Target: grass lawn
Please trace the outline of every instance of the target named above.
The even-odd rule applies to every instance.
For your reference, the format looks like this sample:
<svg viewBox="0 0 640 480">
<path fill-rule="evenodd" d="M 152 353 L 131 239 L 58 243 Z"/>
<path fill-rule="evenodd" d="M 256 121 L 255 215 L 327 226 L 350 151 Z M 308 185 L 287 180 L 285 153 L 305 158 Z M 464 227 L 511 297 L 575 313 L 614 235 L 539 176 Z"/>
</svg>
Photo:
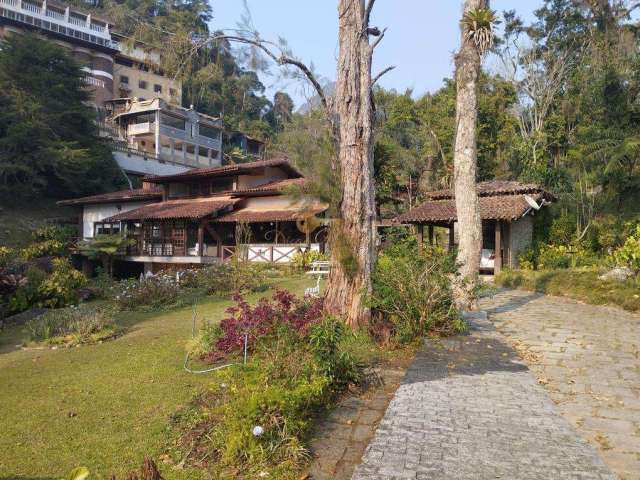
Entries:
<svg viewBox="0 0 640 480">
<path fill-rule="evenodd" d="M 526 289 L 552 295 L 566 296 L 580 300 L 586 303 L 597 305 L 610 305 L 617 306 L 630 311 L 640 311 L 640 289 L 633 279 L 622 282 L 599 280 L 598 275 L 603 272 L 591 269 L 566 269 L 568 270 L 516 271 L 503 271 L 494 279 L 497 285 L 505 287 Z"/>
<path fill-rule="evenodd" d="M 22 339 L 19 328 L 10 328 L 0 334 L 0 479 L 38 479 L 61 478 L 76 466 L 85 465 L 92 471 L 92 478 L 108 478 L 112 473 L 123 479 L 125 473 L 140 466 L 145 455 L 156 456 L 162 452 L 166 439 L 165 429 L 170 415 L 187 402 L 209 381 L 207 375 L 193 375 L 182 370 L 186 343 L 191 334 L 192 316 L 191 307 L 158 313 L 125 313 L 119 318 L 128 331 L 122 336 L 102 344 L 66 349 L 19 350 L 14 347 Z M 231 302 L 206 298 L 198 304 L 198 314 L 212 320 L 220 320 Z M 300 294 L 313 282 L 308 278 L 294 277 L 276 280 L 274 284 Z M 199 478 L 196 472 L 166 470 L 164 478 Z M 248 297 L 254 299 L 271 294 L 266 292 Z"/>
</svg>

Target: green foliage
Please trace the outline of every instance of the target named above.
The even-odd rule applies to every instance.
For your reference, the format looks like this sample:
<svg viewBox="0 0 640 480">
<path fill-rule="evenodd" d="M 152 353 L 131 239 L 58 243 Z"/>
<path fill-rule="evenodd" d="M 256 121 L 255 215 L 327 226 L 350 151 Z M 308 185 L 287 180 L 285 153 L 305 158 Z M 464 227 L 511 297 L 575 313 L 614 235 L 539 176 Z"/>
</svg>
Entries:
<svg viewBox="0 0 640 480">
<path fill-rule="evenodd" d="M 481 54 L 490 49 L 493 44 L 493 27 L 497 22 L 497 18 L 495 12 L 487 8 L 474 9 L 464 13 L 462 21 L 465 37 L 474 43 Z"/>
<path fill-rule="evenodd" d="M 330 405 L 334 398 L 351 382 L 361 378 L 360 369 L 349 351 L 345 351 L 345 337 L 352 335 L 340 320 L 327 319 L 313 327 L 309 334 L 288 328 L 284 324 L 274 330 L 274 335 L 261 338 L 247 364 L 235 366 L 216 372 L 214 384 L 209 391 L 195 399 L 192 406 L 174 417 L 174 429 L 177 434 L 175 454 L 177 461 L 185 461 L 187 465 L 205 465 L 217 476 L 233 470 L 235 478 L 256 478 L 267 475 L 271 478 L 287 478 L 299 471 L 310 456 L 305 443 L 315 415 Z"/>
<path fill-rule="evenodd" d="M 563 244 L 557 245 L 541 243 L 534 246 L 518 254 L 519 267 L 523 270 L 546 270 L 563 269 L 580 267 L 595 266 L 603 263 L 603 257 L 597 253 L 587 248 L 582 244 Z"/>
<path fill-rule="evenodd" d="M 66 478 L 66 480 L 85 480 L 89 477 L 90 473 L 90 471 L 85 467 L 78 467 L 74 469 L 73 469 Z"/>
<path fill-rule="evenodd" d="M 55 225 L 49 225 L 38 228 L 31 233 L 32 242 L 20 251 L 21 258 L 28 260 L 50 256 L 59 256 L 65 254 L 67 251 L 74 233 L 74 228 Z"/>
<path fill-rule="evenodd" d="M 53 271 L 40 285 L 38 291 L 43 305 L 49 307 L 54 308 L 63 307 L 74 303 L 77 299 L 76 291 L 80 288 L 84 287 L 87 283 L 86 277 L 72 266 L 68 260 L 64 258 L 57 258 L 53 260 Z"/>
<path fill-rule="evenodd" d="M 31 244 L 20 251 L 21 256 L 25 259 L 28 260 L 49 256 L 53 256 L 62 255 L 65 250 L 65 244 L 57 240 L 43 240 Z"/>
<path fill-rule="evenodd" d="M 187 342 L 186 351 L 194 358 L 201 358 L 213 350 L 217 339 L 223 334 L 222 329 L 218 323 L 212 323 L 205 320 L 194 337 Z"/>
<path fill-rule="evenodd" d="M 4 246 L 0 246 L 0 268 L 7 266 L 15 255 L 15 252 L 12 248 Z"/>
<path fill-rule="evenodd" d="M 10 298 L 8 305 L 9 313 L 16 314 L 41 305 L 42 297 L 40 288 L 47 277 L 47 273 L 37 267 L 33 267 L 27 270 L 25 277 L 26 281 L 16 290 Z"/>
<path fill-rule="evenodd" d="M 0 195 L 7 197 L 43 194 L 54 197 L 90 194 L 113 188 L 117 183 L 119 172 L 107 145 L 99 139 L 95 119 L 95 110 L 88 105 L 89 93 L 85 86 L 84 73 L 63 47 L 30 33 L 8 36 L 0 52 Z"/>
<path fill-rule="evenodd" d="M 78 307 L 50 310 L 38 317 L 27 322 L 25 328 L 31 342 L 54 344 L 75 345 L 85 343 L 94 343 L 117 335 L 118 329 L 110 312 L 90 306 L 83 305 Z"/>
<path fill-rule="evenodd" d="M 125 251 L 127 247 L 136 241 L 121 234 L 112 234 L 110 235 L 99 235 L 88 240 L 84 240 L 78 244 L 78 250 L 91 259 L 96 259 L 102 261 L 106 272 L 108 276 L 112 276 L 113 264 L 114 258 L 121 252 Z"/>
<path fill-rule="evenodd" d="M 124 280 L 118 283 L 115 292 L 115 304 L 122 310 L 135 310 L 141 308 L 156 309 L 176 304 L 178 300 L 180 291 L 179 285 L 175 282 L 175 277 L 171 275 L 152 275 L 139 280 L 135 279 Z"/>
<path fill-rule="evenodd" d="M 428 334 L 436 334 L 447 335 L 462 331 L 464 327 L 454 303 L 450 277 L 456 271 L 454 258 L 441 248 L 430 248 L 419 251 L 417 247 L 399 244 L 380 254 L 373 276 L 373 289 L 369 302 L 373 311 L 391 325 L 395 338 L 399 341 L 405 343 Z"/>
<path fill-rule="evenodd" d="M 267 287 L 265 270 L 263 266 L 248 262 L 238 261 L 239 262 L 218 263 L 205 268 L 185 271 L 181 275 L 180 285 L 186 288 L 202 289 L 209 295 L 225 297 L 236 294 L 265 291 Z"/>
<path fill-rule="evenodd" d="M 309 268 L 313 262 L 320 261 L 324 261 L 328 260 L 328 257 L 320 252 L 315 250 L 308 250 L 308 251 L 296 253 L 292 258 L 291 263 L 293 267 L 299 270 L 304 270 Z"/>
<path fill-rule="evenodd" d="M 613 257 L 617 264 L 630 268 L 636 275 L 640 275 L 640 224 L 637 224 L 635 233 L 627 238 L 624 244 L 614 252 Z"/>
<path fill-rule="evenodd" d="M 634 311 L 640 310 L 640 289 L 635 279 L 631 279 L 623 282 L 602 280 L 598 278 L 600 271 L 592 269 L 568 269 L 566 270 L 525 271 L 514 271 L 504 270 L 495 279 L 496 285 L 509 288 L 520 288 L 552 295 L 567 296 L 592 304 L 599 305 L 607 304 L 618 306 L 627 310 Z"/>
</svg>

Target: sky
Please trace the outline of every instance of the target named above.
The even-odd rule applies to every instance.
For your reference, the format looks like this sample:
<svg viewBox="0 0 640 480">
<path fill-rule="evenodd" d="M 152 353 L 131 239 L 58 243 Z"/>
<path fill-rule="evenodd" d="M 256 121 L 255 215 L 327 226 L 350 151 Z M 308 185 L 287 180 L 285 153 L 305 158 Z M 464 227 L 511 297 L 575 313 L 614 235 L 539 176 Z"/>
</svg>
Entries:
<svg viewBox="0 0 640 480">
<path fill-rule="evenodd" d="M 453 55 L 459 45 L 459 23 L 462 0 L 377 0 L 373 12 L 371 25 L 388 29 L 384 39 L 375 52 L 373 62 L 373 74 L 390 65 L 397 67 L 378 82 L 383 88 L 401 90 L 412 89 L 415 97 L 440 88 L 443 78 L 450 78 L 453 73 Z M 276 41 L 279 37 L 286 39 L 293 53 L 307 64 L 313 64 L 316 73 L 330 82 L 335 76 L 337 49 L 337 25 L 336 0 L 247 0 L 253 20 L 254 25 L 264 39 Z M 213 10 L 212 30 L 235 28 L 244 10 L 243 0 L 210 0 Z M 276 91 L 283 90 L 291 95 L 298 108 L 312 92 L 298 81 L 277 79 L 275 66 L 272 75 L 260 75 L 267 89 L 266 94 L 271 98 Z M 515 9 L 525 21 L 533 19 L 533 11 L 541 5 L 542 0 L 492 0 L 491 9 L 501 12 L 506 9 Z"/>
</svg>

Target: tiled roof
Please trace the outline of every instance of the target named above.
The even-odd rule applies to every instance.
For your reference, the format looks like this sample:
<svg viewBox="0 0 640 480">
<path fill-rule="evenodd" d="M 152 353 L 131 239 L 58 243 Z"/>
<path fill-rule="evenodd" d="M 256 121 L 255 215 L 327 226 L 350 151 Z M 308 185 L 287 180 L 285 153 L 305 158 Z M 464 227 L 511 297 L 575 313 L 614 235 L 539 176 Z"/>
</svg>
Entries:
<svg viewBox="0 0 640 480">
<path fill-rule="evenodd" d="M 214 200 L 207 199 L 173 200 L 150 204 L 130 211 L 119 213 L 102 221 L 107 222 L 114 222 L 130 220 L 193 219 L 200 219 L 211 215 L 232 206 L 239 201 L 239 199 L 221 198 L 218 197 Z"/>
<path fill-rule="evenodd" d="M 278 180 L 247 189 L 237 190 L 230 192 L 235 196 L 250 196 L 254 194 L 258 195 L 262 194 L 281 193 L 288 188 L 293 186 L 302 187 L 305 185 L 306 180 L 303 178 L 292 178 L 290 179 Z"/>
<path fill-rule="evenodd" d="M 120 202 L 128 202 L 142 200 L 152 200 L 162 198 L 162 188 L 155 188 L 153 189 L 144 189 L 124 190 L 102 194 L 67 200 L 57 202 L 57 204 L 63 206 L 107 203 Z"/>
<path fill-rule="evenodd" d="M 480 197 L 485 196 L 521 194 L 526 194 L 542 192 L 544 191 L 539 185 L 533 184 L 526 184 L 516 181 L 492 180 L 483 182 L 477 183 L 477 192 Z M 434 200 L 445 199 L 450 199 L 455 197 L 454 193 L 452 189 L 444 189 L 426 193 L 426 198 Z M 547 192 L 545 192 L 548 197 L 554 197 Z"/>
<path fill-rule="evenodd" d="M 266 167 L 280 167 L 293 177 L 299 178 L 303 175 L 293 167 L 286 158 L 278 158 L 276 159 L 264 160 L 252 162 L 227 165 L 218 167 L 192 169 L 178 174 L 162 176 L 145 177 L 145 180 L 154 183 L 162 183 L 170 181 L 180 181 L 198 178 L 209 177 L 223 176 L 235 174 L 249 173 L 254 170 Z"/>
<path fill-rule="evenodd" d="M 261 210 L 241 209 L 216 218 L 212 221 L 221 223 L 234 222 L 259 222 L 282 221 L 293 221 L 306 218 L 321 213 L 328 208 L 318 205 L 306 208 L 296 208 L 272 210 Z"/>
<path fill-rule="evenodd" d="M 520 218 L 532 208 L 526 200 L 524 194 L 514 194 L 510 195 L 479 196 L 480 215 L 483 220 L 502 220 L 511 221 Z M 457 220 L 456 208 L 454 199 L 446 199 L 444 200 L 430 200 L 397 217 L 397 221 L 401 223 L 450 223 Z M 544 193 L 534 193 L 529 196 L 540 205 L 544 198 Z"/>
</svg>

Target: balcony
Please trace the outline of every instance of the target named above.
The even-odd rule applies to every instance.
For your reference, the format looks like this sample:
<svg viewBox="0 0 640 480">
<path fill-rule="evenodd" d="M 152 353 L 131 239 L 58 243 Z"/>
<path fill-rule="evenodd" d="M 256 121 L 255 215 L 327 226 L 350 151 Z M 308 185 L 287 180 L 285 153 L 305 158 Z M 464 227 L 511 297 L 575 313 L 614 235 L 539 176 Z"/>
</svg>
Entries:
<svg viewBox="0 0 640 480">
<path fill-rule="evenodd" d="M 108 26 L 100 23 L 90 22 L 88 17 L 81 16 L 68 9 L 65 12 L 34 0 L 30 2 L 21 0 L 0 0 L 0 16 L 13 22 L 53 33 L 54 35 L 63 36 L 74 42 L 81 41 L 86 42 L 112 50 L 116 49 L 117 44 L 111 40 Z"/>
<path fill-rule="evenodd" d="M 155 133 L 155 125 L 150 122 L 143 122 L 145 123 L 132 124 L 128 126 L 127 132 L 128 136 L 144 135 L 151 134 Z"/>
</svg>

